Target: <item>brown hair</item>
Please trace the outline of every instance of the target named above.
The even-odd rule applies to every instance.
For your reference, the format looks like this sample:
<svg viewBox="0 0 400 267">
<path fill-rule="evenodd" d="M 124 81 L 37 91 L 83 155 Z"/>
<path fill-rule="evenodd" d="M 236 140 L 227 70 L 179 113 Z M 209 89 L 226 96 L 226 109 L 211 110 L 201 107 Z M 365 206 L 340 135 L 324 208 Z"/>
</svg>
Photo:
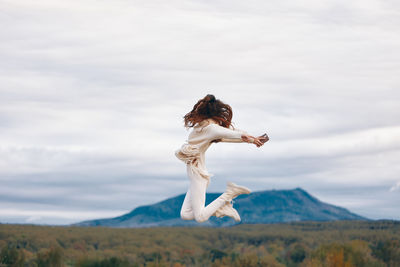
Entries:
<svg viewBox="0 0 400 267">
<path fill-rule="evenodd" d="M 224 103 L 220 100 L 215 98 L 215 96 L 211 94 L 207 94 L 204 98 L 200 99 L 194 106 L 192 110 L 184 116 L 184 125 L 186 128 L 193 127 L 197 123 L 210 118 L 217 122 L 221 126 L 228 128 L 231 126 L 232 122 L 231 122 L 233 114 L 232 109 L 229 105 Z"/>
</svg>

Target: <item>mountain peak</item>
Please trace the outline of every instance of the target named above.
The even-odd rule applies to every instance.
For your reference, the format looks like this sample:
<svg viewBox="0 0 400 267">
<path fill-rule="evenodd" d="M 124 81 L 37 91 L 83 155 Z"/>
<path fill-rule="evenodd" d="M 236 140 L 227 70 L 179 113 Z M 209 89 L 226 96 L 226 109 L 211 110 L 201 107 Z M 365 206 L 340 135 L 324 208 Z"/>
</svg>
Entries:
<svg viewBox="0 0 400 267">
<path fill-rule="evenodd" d="M 365 218 L 350 212 L 346 209 L 325 203 L 320 201 L 301 188 L 297 187 L 290 190 L 274 190 L 257 191 L 247 195 L 241 195 L 235 199 L 234 207 L 237 209 L 242 219 L 241 223 L 258 224 L 313 220 L 318 221 L 349 220 L 367 220 Z M 200 224 L 194 221 L 185 221 L 180 218 L 180 209 L 186 194 L 182 194 L 151 205 L 141 206 L 128 213 L 114 218 L 93 220 L 81 222 L 73 225 L 85 226 L 133 227 L 172 226 L 228 226 L 237 224 L 234 220 L 228 217 L 221 218 L 211 217 L 209 221 Z M 206 205 L 218 197 L 222 193 L 208 193 L 206 197 Z"/>
</svg>

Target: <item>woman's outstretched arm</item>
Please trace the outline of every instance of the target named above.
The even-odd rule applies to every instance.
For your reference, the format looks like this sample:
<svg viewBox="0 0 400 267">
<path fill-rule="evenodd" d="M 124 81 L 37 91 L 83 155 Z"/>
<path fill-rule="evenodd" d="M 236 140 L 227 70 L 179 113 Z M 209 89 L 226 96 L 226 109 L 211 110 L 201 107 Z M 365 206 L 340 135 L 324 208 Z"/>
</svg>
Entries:
<svg viewBox="0 0 400 267">
<path fill-rule="evenodd" d="M 213 140 L 217 140 L 223 142 L 232 142 L 243 143 L 241 142 L 253 143 L 258 147 L 264 144 L 259 138 L 250 135 L 245 131 L 238 129 L 232 130 L 234 129 L 226 128 L 225 127 L 215 124 L 210 124 L 208 127 L 208 133 L 211 139 Z"/>
</svg>

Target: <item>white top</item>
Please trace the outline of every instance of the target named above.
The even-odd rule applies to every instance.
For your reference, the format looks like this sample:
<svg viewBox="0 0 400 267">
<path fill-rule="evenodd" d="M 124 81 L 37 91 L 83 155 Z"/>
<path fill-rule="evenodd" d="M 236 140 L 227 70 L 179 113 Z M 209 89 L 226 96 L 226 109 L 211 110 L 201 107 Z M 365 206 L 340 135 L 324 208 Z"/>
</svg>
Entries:
<svg viewBox="0 0 400 267">
<path fill-rule="evenodd" d="M 213 175 L 208 172 L 205 166 L 205 157 L 204 159 L 205 152 L 211 144 L 212 140 L 219 139 L 223 142 L 235 142 L 239 143 L 246 142 L 241 139 L 242 134 L 248 134 L 247 132 L 239 129 L 226 128 L 217 124 L 216 122 L 211 119 L 206 119 L 194 126 L 186 141 L 181 147 L 181 148 L 175 151 L 175 156 L 179 159 L 186 163 L 191 170 L 207 180 Z"/>
</svg>

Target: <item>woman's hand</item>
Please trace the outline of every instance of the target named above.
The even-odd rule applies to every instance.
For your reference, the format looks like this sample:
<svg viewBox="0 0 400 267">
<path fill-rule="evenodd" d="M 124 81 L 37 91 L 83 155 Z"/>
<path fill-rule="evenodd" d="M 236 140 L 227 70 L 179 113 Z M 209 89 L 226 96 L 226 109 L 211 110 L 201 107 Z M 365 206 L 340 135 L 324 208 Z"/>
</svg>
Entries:
<svg viewBox="0 0 400 267">
<path fill-rule="evenodd" d="M 261 147 L 267 140 L 268 142 L 268 137 L 262 136 L 258 137 L 254 137 L 250 135 L 246 135 L 244 134 L 241 136 L 243 141 L 250 143 L 254 143 L 257 147 Z"/>
</svg>

